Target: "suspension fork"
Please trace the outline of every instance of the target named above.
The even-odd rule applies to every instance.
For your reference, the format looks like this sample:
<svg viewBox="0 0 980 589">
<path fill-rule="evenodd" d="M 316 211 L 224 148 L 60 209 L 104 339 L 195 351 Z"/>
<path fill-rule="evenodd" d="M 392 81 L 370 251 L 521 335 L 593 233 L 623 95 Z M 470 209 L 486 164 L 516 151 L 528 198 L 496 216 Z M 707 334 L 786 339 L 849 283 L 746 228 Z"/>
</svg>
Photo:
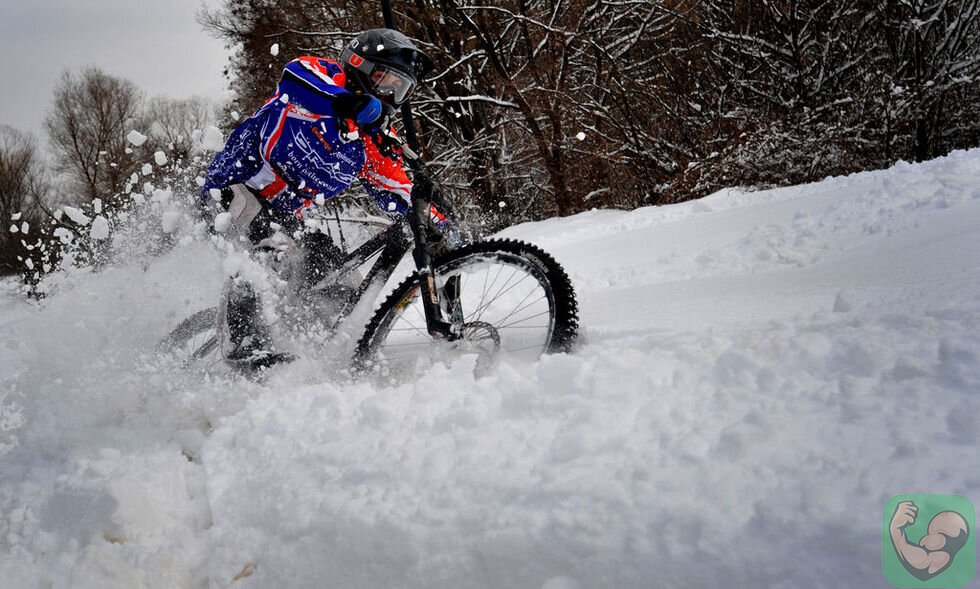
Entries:
<svg viewBox="0 0 980 589">
<path fill-rule="evenodd" d="M 445 320 L 436 283 L 436 277 L 433 266 L 434 255 L 425 230 L 431 206 L 429 199 L 415 196 L 412 200 L 412 213 L 408 216 L 415 243 L 412 253 L 418 271 L 420 282 L 419 287 L 428 331 L 433 337 L 446 339 L 452 341 L 460 338 L 461 312 L 457 320 L 457 314 L 459 294 L 458 281 L 457 277 L 451 277 L 443 289 L 445 294 L 449 299 L 449 307 L 456 320 L 451 323 Z"/>
<path fill-rule="evenodd" d="M 458 276 L 449 277 L 446 282 L 443 289 L 450 315 L 451 322 L 445 321 L 436 283 L 436 277 L 433 267 L 434 253 L 426 232 L 431 208 L 431 193 L 422 190 L 418 195 L 413 189 L 412 200 L 412 210 L 408 220 L 414 237 L 413 257 L 421 280 L 419 285 L 428 332 L 435 338 L 442 338 L 452 341 L 461 338 L 463 319 L 460 303 L 460 285 Z M 396 134 L 392 138 L 400 144 L 404 160 L 416 175 L 428 179 L 426 167 L 420 156 Z M 427 181 L 430 187 L 432 181 Z"/>
</svg>

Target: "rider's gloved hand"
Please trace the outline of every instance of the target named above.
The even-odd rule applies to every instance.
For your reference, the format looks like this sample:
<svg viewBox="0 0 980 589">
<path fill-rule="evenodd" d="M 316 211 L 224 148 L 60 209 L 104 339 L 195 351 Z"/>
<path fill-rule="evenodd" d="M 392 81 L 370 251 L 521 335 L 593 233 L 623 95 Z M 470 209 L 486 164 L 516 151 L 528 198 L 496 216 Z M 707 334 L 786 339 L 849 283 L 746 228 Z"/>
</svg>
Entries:
<svg viewBox="0 0 980 589">
<path fill-rule="evenodd" d="M 361 133 L 370 137 L 383 156 L 394 159 L 401 154 L 401 142 L 391 129 L 392 112 L 388 106 L 375 97 L 368 94 L 357 94 L 349 93 L 340 95 L 334 99 L 334 112 L 338 117 L 353 120 L 357 125 Z"/>
<path fill-rule="evenodd" d="M 368 94 L 358 93 L 343 93 L 333 98 L 333 107 L 334 113 L 338 118 L 353 120 L 361 128 L 379 125 L 387 113 L 385 111 L 380 100 Z"/>
<path fill-rule="evenodd" d="M 403 152 L 401 140 L 393 133 L 389 123 L 386 127 L 382 127 L 375 133 L 370 133 L 371 137 L 382 156 L 393 160 L 399 158 Z"/>
</svg>

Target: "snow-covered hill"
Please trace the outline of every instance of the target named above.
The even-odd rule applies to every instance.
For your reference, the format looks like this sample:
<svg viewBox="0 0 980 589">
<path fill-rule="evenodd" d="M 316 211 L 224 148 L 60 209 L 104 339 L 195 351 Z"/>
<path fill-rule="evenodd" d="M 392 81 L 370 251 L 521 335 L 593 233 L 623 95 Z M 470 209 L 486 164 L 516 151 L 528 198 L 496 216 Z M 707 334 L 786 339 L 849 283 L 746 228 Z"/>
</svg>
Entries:
<svg viewBox="0 0 980 589">
<path fill-rule="evenodd" d="M 0 576 L 3 587 L 495 587 L 549 589 L 630 587 L 888 587 L 881 573 L 881 516 L 886 499 L 902 492 L 956 493 L 980 499 L 980 153 L 972 150 L 930 162 L 770 192 L 724 191 L 697 202 L 628 212 L 598 211 L 509 229 L 505 234 L 538 243 L 565 265 L 579 292 L 584 339 L 575 354 L 546 357 L 533 366 L 507 365 L 477 381 L 467 359 L 392 388 L 340 381 L 314 358 L 280 369 L 265 382 L 207 380 L 154 363 L 151 346 L 183 315 L 212 303 L 220 286 L 219 260 L 204 244 L 188 243 L 148 266 L 113 268 L 96 275 L 74 276 L 38 311 L 7 295 L 0 303 Z"/>
</svg>

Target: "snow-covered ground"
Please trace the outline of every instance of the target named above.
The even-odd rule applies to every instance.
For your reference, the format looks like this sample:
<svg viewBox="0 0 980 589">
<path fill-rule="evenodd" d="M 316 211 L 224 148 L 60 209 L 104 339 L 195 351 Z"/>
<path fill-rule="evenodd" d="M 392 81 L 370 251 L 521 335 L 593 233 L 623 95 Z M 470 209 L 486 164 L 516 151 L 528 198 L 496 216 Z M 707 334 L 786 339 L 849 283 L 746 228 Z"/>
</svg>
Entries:
<svg viewBox="0 0 980 589">
<path fill-rule="evenodd" d="M 405 587 L 561 589 L 615 587 L 888 587 L 881 573 L 881 519 L 884 502 L 900 492 L 957 493 L 980 502 L 980 150 L 938 160 L 768 192 L 724 191 L 697 202 L 628 212 L 598 211 L 512 228 L 504 234 L 538 243 L 565 265 L 579 293 L 584 338 L 575 353 L 546 357 L 532 366 L 504 365 L 488 377 L 474 379 L 469 360 L 433 368 L 416 380 L 387 388 L 340 379 L 310 357 L 278 370 L 265 382 L 212 379 L 159 366 L 152 345 L 182 316 L 212 303 L 220 286 L 220 260 L 205 245 L 189 243 L 153 263 L 72 277 L 38 310 L 8 294 L 0 298 L 0 581 L 3 587 Z"/>
</svg>

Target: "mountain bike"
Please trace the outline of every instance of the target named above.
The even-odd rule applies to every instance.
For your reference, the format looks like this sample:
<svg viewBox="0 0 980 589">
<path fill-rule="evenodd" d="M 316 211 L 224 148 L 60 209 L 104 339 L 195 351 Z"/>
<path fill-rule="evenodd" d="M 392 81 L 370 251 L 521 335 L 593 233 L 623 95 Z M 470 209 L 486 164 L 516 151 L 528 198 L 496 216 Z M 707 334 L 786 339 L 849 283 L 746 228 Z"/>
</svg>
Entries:
<svg viewBox="0 0 980 589">
<path fill-rule="evenodd" d="M 345 255 L 338 265 L 312 288 L 312 301 L 322 292 L 324 304 L 329 300 L 333 310 L 326 331 L 327 337 L 338 330 L 367 295 L 375 296 L 391 277 L 399 264 L 411 251 L 415 271 L 393 289 L 375 310 L 354 348 L 351 366 L 359 373 L 397 374 L 434 361 L 446 361 L 463 354 L 477 354 L 476 369 L 485 369 L 503 357 L 535 359 L 544 353 L 568 352 L 576 339 L 578 326 L 577 305 L 573 286 L 562 266 L 551 256 L 533 244 L 507 239 L 487 239 L 452 249 L 439 246 L 446 240 L 429 221 L 433 204 L 434 186 L 418 156 L 403 143 L 403 159 L 412 167 L 414 182 L 429 188 L 413 192 L 410 212 Z M 207 367 L 222 365 L 227 351 L 226 294 L 217 306 L 199 311 L 184 320 L 163 340 L 161 347 L 180 357 L 182 362 Z M 338 290 L 337 283 L 361 275 L 361 269 L 374 260 L 357 285 Z"/>
</svg>

